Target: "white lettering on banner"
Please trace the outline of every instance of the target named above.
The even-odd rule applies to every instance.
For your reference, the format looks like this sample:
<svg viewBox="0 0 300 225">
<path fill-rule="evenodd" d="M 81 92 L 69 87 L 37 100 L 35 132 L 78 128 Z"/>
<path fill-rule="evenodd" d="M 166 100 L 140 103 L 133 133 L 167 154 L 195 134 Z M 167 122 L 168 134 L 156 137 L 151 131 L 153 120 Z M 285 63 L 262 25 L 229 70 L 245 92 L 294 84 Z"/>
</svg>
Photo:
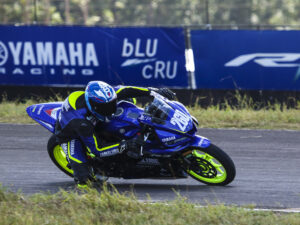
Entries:
<svg viewBox="0 0 300 225">
<path fill-rule="evenodd" d="M 79 66 L 83 66 L 83 61 L 82 44 L 80 43 L 76 43 L 76 50 L 75 48 L 75 44 L 73 43 L 69 43 L 70 60 L 70 64 L 73 66 L 77 65 L 76 64 L 76 60 L 77 61 Z"/>
<path fill-rule="evenodd" d="M 152 39 L 148 39 L 142 43 L 142 39 L 137 38 L 135 41 L 129 41 L 127 37 L 123 41 L 122 53 L 121 56 L 125 58 L 133 57 L 135 58 L 126 59 L 121 65 L 121 67 L 134 66 L 142 64 L 147 64 L 142 67 L 141 74 L 144 79 L 172 79 L 176 78 L 177 73 L 178 69 L 178 62 L 169 60 L 167 61 L 157 60 L 157 58 L 152 58 L 156 56 L 158 49 L 158 38 Z"/>
<path fill-rule="evenodd" d="M 169 79 L 173 79 L 176 77 L 178 64 L 177 61 L 174 61 L 173 63 L 173 67 L 172 67 L 172 63 L 171 61 L 167 61 L 166 63 L 163 61 L 156 61 L 154 67 L 151 65 L 145 65 L 142 70 L 142 74 L 143 78 L 148 79 L 155 78 L 153 79 L 158 79 L 160 78 L 165 79 L 165 78 Z"/>
<path fill-rule="evenodd" d="M 86 58 L 85 65 L 88 66 L 89 66 L 93 64 L 95 66 L 99 66 L 99 65 L 96 55 L 95 48 L 93 43 L 87 43 L 86 48 L 86 53 L 85 60 Z"/>
<path fill-rule="evenodd" d="M 89 76 L 90 76 L 94 75 L 94 71 L 90 69 L 82 69 L 82 75 Z"/>
<path fill-rule="evenodd" d="M 37 42 L 36 45 L 37 55 L 37 59 L 38 65 L 53 65 L 54 63 L 53 56 L 52 43 L 50 42 L 41 43 L 43 42 Z"/>
<path fill-rule="evenodd" d="M 36 68 L 30 68 L 22 69 L 18 67 L 15 68 L 11 70 L 7 70 L 6 68 L 2 67 L 0 67 L 0 74 L 6 75 L 8 72 L 14 75 L 22 75 L 26 74 L 35 75 L 42 75 L 47 72 L 51 73 L 50 74 L 50 75 L 54 75 L 59 71 L 60 74 L 67 75 L 73 75 L 71 76 L 78 74 L 85 76 L 90 76 L 94 75 L 94 70 L 92 69 L 82 69 L 78 70 L 78 71 L 73 68 L 71 69 L 63 69 L 57 70 L 53 68 L 48 69 L 35 67 Z"/>
<path fill-rule="evenodd" d="M 36 65 L 36 62 L 31 42 L 26 42 L 24 43 L 23 52 L 23 65 L 29 65 L 27 64 Z"/>
<path fill-rule="evenodd" d="M 14 66 L 23 65 L 27 66 L 27 65 L 60 66 L 62 65 L 67 66 L 69 65 L 74 66 L 92 66 L 96 67 L 99 66 L 99 62 L 97 56 L 94 44 L 92 43 L 86 43 L 83 48 L 83 43 L 77 43 L 71 42 L 66 45 L 64 42 L 59 42 L 55 43 L 49 42 L 38 42 L 34 43 L 30 42 L 13 42 L 9 41 L 8 44 L 10 52 L 13 58 Z M 0 46 L 5 46 L 1 41 Z"/>
<path fill-rule="evenodd" d="M 176 125 L 180 128 L 181 131 L 184 131 L 186 128 L 190 120 L 189 117 L 182 112 L 176 109 L 174 114 L 172 118 L 171 119 L 171 124 Z"/>
<path fill-rule="evenodd" d="M 56 46 L 57 47 L 56 50 L 56 59 L 55 64 L 58 65 L 63 65 L 68 66 L 69 64 L 69 63 L 66 52 L 65 46 L 63 42 L 58 42 Z"/>
<path fill-rule="evenodd" d="M 122 55 L 122 57 L 130 57 L 134 49 L 133 45 L 130 43 L 129 43 L 127 38 L 125 38 L 123 42 Z"/>
<path fill-rule="evenodd" d="M 75 75 L 75 69 L 63 69 L 63 74 L 66 75 Z"/>
<path fill-rule="evenodd" d="M 226 63 L 225 66 L 228 67 L 238 67 L 243 65 L 251 61 L 252 61 L 264 67 L 299 67 L 300 63 L 292 63 L 290 62 L 295 62 L 295 61 L 300 59 L 300 53 L 252 53 L 254 54 L 249 54 L 241 55 Z"/>
<path fill-rule="evenodd" d="M 66 43 L 64 42 L 40 42 L 42 41 L 32 42 L 28 41 L 22 42 L 20 41 L 16 42 L 10 41 L 6 44 L 0 41 L 0 67 L 0 74 L 5 74 L 22 75 L 26 74 L 35 75 L 40 75 L 47 74 L 54 75 L 59 74 L 72 76 L 78 74 L 85 76 L 93 76 L 95 73 L 94 69 L 90 68 L 75 68 L 78 67 L 98 67 L 99 64 L 94 43 L 88 42 L 89 43 L 71 42 Z M 5 67 L 5 65 L 10 55 L 15 67 L 11 68 Z"/>
<path fill-rule="evenodd" d="M 14 46 L 13 42 L 9 42 L 8 45 L 9 43 L 9 47 L 13 57 L 14 65 L 20 65 L 19 56 L 21 51 L 22 45 L 22 43 L 21 42 L 17 42 L 16 47 Z"/>
<path fill-rule="evenodd" d="M 136 40 L 135 55 L 137 57 L 145 57 L 145 53 L 140 52 L 140 44 L 141 40 L 139 39 Z"/>
<path fill-rule="evenodd" d="M 24 75 L 23 69 L 22 71 L 20 68 L 15 68 L 12 72 L 12 74 L 17 74 Z"/>
<path fill-rule="evenodd" d="M 142 76 L 146 79 L 151 79 L 153 75 L 152 73 L 153 69 L 153 66 L 151 65 L 145 65 L 142 70 Z M 150 70 L 150 73 L 147 72 Z"/>
<path fill-rule="evenodd" d="M 145 57 L 145 56 L 150 58 L 155 56 L 157 52 L 158 40 L 159 39 L 150 40 L 152 39 L 147 39 L 146 44 L 145 50 L 144 53 L 141 49 L 141 39 L 137 38 L 135 44 L 129 42 L 127 38 L 125 38 L 123 42 L 122 55 L 122 57 L 129 57 L 133 56 L 136 57 Z"/>
<path fill-rule="evenodd" d="M 38 68 L 33 68 L 31 69 L 30 70 L 31 74 L 34 75 L 42 75 L 42 69 Z"/>
<path fill-rule="evenodd" d="M 0 67 L 0 74 L 6 74 L 6 69 L 2 67 Z"/>
<path fill-rule="evenodd" d="M 50 74 L 53 75 L 55 74 L 55 69 L 53 68 L 50 69 Z"/>
<path fill-rule="evenodd" d="M 151 48 L 151 39 L 147 39 L 146 50 L 146 55 L 149 57 L 153 57 L 155 56 L 157 52 L 157 48 L 158 40 L 156 39 L 154 39 L 153 44 L 152 51 Z"/>
</svg>

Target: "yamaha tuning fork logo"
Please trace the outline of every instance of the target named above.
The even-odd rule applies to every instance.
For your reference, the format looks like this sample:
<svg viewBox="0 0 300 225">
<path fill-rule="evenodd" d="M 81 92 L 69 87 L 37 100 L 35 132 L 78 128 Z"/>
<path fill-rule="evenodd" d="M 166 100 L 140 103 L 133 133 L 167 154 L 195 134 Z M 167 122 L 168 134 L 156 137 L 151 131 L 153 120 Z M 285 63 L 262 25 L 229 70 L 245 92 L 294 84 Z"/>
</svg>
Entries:
<svg viewBox="0 0 300 225">
<path fill-rule="evenodd" d="M 6 62 L 8 58 L 8 51 L 6 47 L 3 42 L 0 41 L 0 66 L 4 65 Z"/>
</svg>

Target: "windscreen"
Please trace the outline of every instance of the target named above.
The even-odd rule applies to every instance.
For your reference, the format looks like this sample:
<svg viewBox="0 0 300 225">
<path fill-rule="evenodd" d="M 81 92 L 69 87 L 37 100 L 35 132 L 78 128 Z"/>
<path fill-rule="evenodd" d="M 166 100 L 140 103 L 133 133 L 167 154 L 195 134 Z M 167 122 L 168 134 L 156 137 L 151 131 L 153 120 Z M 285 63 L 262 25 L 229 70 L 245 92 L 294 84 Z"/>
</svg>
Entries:
<svg viewBox="0 0 300 225">
<path fill-rule="evenodd" d="M 166 103 L 162 100 L 158 98 L 154 98 L 153 102 L 149 104 L 149 105 L 145 107 L 145 112 L 153 117 L 158 118 L 162 120 L 166 120 L 171 111 L 173 111 L 172 107 L 171 107 Z"/>
</svg>

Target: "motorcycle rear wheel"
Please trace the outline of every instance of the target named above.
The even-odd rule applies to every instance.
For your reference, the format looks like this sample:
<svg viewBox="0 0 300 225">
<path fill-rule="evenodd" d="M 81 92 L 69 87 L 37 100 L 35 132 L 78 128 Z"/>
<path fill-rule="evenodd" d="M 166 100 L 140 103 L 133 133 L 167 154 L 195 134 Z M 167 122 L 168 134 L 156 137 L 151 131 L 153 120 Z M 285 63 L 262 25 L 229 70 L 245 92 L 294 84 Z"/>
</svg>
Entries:
<svg viewBox="0 0 300 225">
<path fill-rule="evenodd" d="M 181 155 L 184 157 L 185 164 L 184 169 L 190 176 L 196 180 L 209 185 L 215 185 L 222 186 L 226 185 L 230 183 L 234 180 L 236 172 L 234 163 L 228 155 L 222 150 L 215 145 L 211 144 L 208 148 L 197 148 L 189 149 Z"/>
<path fill-rule="evenodd" d="M 68 167 L 69 162 L 68 161 L 66 155 L 63 150 L 59 143 L 57 143 L 55 134 L 54 136 L 53 134 L 48 141 L 47 148 L 48 153 L 53 163 L 62 171 L 66 174 L 71 177 L 73 177 L 73 170 Z"/>
</svg>

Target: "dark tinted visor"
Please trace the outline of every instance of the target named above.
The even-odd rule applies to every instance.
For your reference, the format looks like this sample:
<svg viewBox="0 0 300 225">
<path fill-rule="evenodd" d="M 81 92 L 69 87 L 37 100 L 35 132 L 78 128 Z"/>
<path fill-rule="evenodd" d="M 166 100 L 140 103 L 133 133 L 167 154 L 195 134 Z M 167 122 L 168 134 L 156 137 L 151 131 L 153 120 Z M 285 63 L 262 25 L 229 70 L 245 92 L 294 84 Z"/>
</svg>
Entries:
<svg viewBox="0 0 300 225">
<path fill-rule="evenodd" d="M 97 113 L 103 116 L 110 116 L 114 113 L 116 112 L 117 104 L 117 99 L 114 100 L 108 103 L 99 103 L 91 101 L 90 103 L 93 110 Z"/>
</svg>

